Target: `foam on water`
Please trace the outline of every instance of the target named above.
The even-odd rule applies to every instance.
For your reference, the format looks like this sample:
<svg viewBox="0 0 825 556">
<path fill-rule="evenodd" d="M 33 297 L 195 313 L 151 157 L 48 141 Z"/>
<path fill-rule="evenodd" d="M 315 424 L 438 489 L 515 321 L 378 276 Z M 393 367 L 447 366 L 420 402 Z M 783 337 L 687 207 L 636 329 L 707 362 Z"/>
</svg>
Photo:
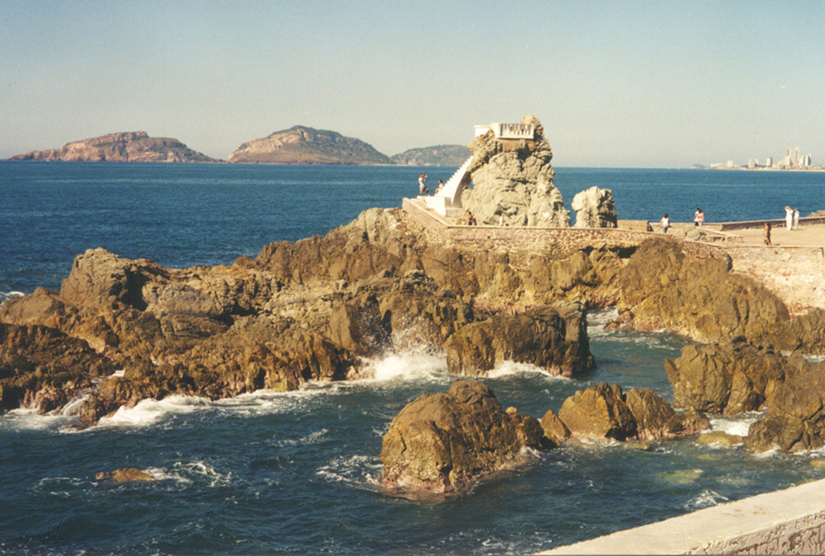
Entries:
<svg viewBox="0 0 825 556">
<path fill-rule="evenodd" d="M 688 501 L 684 506 L 687 509 L 692 511 L 718 505 L 721 503 L 729 501 L 730 499 L 710 489 L 705 489 L 697 496 Z"/>
<path fill-rule="evenodd" d="M 742 436 L 748 436 L 749 426 L 764 417 L 764 412 L 748 412 L 734 416 L 714 415 L 709 417 L 712 431 L 720 431 L 731 435 Z"/>
<path fill-rule="evenodd" d="M 231 485 L 232 476 L 232 472 L 219 472 L 212 466 L 202 461 L 184 462 L 176 462 L 170 467 L 162 468 L 154 467 L 144 470 L 158 480 L 170 480 L 182 485 L 203 484 L 211 488 L 215 487 Z"/>
<path fill-rule="evenodd" d="M 367 368 L 366 374 L 373 380 L 379 382 L 410 381 L 442 381 L 447 371 L 446 358 L 424 351 L 412 351 L 414 352 L 391 353 L 385 354 L 379 358 L 366 360 Z"/>
<path fill-rule="evenodd" d="M 101 418 L 97 426 L 102 428 L 115 427 L 145 427 L 155 425 L 166 417 L 172 414 L 189 414 L 209 407 L 213 404 L 208 399 L 191 396 L 173 395 L 159 401 L 154 399 L 144 399 L 131 408 L 122 406 L 112 415 Z"/>
<path fill-rule="evenodd" d="M 377 456 L 373 455 L 338 456 L 316 470 L 316 474 L 328 482 L 341 483 L 364 490 L 377 491 L 380 484 L 382 465 Z"/>
<path fill-rule="evenodd" d="M 16 297 L 21 297 L 25 295 L 23 292 L 17 291 L 12 291 L 4 292 L 0 291 L 0 305 L 8 299 Z"/>
<path fill-rule="evenodd" d="M 537 366 L 530 364 L 511 361 L 505 361 L 500 363 L 491 371 L 487 375 L 488 378 L 504 378 L 522 376 L 540 376 L 549 380 L 554 380 L 569 381 L 569 378 L 560 376 L 552 375 L 545 370 Z"/>
</svg>

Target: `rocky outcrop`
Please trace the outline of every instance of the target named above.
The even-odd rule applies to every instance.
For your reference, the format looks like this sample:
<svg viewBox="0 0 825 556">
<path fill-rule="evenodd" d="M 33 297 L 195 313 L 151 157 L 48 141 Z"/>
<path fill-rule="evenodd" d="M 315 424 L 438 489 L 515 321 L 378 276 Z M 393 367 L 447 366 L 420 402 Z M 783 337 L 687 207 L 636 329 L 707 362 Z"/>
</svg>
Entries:
<svg viewBox="0 0 825 556">
<path fill-rule="evenodd" d="M 469 146 L 474 158 L 469 170 L 474 188 L 463 193 L 461 201 L 464 207 L 474 214 L 479 224 L 498 225 L 501 214 L 509 226 L 551 226 L 568 227 L 570 223 L 569 212 L 565 209 L 562 196 L 553 183 L 554 171 L 551 164 L 552 152 L 540 123 L 533 115 L 523 118 L 522 123 L 535 125 L 534 140 L 497 139 L 492 131 L 475 139 Z"/>
<path fill-rule="evenodd" d="M 459 380 L 452 383 L 447 393 L 425 394 L 407 405 L 393 420 L 389 430 L 383 438 L 381 456 L 382 470 L 382 487 L 390 492 L 413 497 L 425 497 L 433 495 L 458 495 L 467 492 L 481 480 L 524 463 L 523 451 L 527 448 L 537 449 L 546 445 L 542 428 L 535 418 L 504 412 L 491 389 L 480 382 Z"/>
<path fill-rule="evenodd" d="M 149 473 L 135 468 L 124 468 L 109 472 L 100 472 L 95 475 L 95 480 L 99 481 L 103 481 L 107 480 L 115 483 L 119 483 L 141 481 L 154 481 L 155 477 Z"/>
<path fill-rule="evenodd" d="M 739 337 L 722 343 L 700 345 L 692 344 L 684 347 L 679 358 L 665 361 L 665 368 L 674 392 L 674 402 L 676 406 L 714 413 L 732 414 L 761 410 L 776 388 L 785 380 L 786 358 L 769 347 L 756 346 Z"/>
<path fill-rule="evenodd" d="M 47 412 L 60 408 L 76 397 L 90 390 L 93 386 L 93 381 L 113 373 L 115 369 L 113 362 L 93 350 L 82 340 L 69 337 L 55 329 L 42 326 L 19 326 L 0 323 L 0 412 L 21 407 Z"/>
<path fill-rule="evenodd" d="M 191 149 L 177 139 L 149 137 L 145 131 L 114 133 L 95 138 L 67 143 L 63 148 L 40 151 L 34 151 L 13 156 L 10 160 L 62 161 L 109 162 L 216 162 L 219 161 Z"/>
<path fill-rule="evenodd" d="M 578 392 L 565 400 L 557 416 L 569 430 L 572 438 L 601 440 L 608 439 L 621 441 L 630 440 L 654 440 L 693 435 L 710 427 L 709 421 L 699 413 L 677 414 L 670 405 L 650 389 L 632 389 L 624 395 L 620 386 L 615 384 L 600 383 Z"/>
<path fill-rule="evenodd" d="M 594 186 L 574 196 L 571 206 L 576 213 L 575 227 L 582 228 L 617 228 L 617 215 L 614 201 L 611 190 L 603 189 Z"/>
<path fill-rule="evenodd" d="M 484 376 L 502 362 L 507 361 L 532 364 L 545 370 L 550 374 L 571 377 L 591 369 L 595 366 L 586 332 L 586 322 L 581 307 L 573 304 L 566 304 L 556 307 L 542 307 L 534 309 L 523 315 L 495 315 L 483 321 L 471 323 L 463 327 L 450 337 L 445 344 L 448 368 L 451 373 L 473 376 Z"/>
<path fill-rule="evenodd" d="M 246 142 L 230 155 L 229 162 L 234 163 L 310 164 L 392 164 L 392 160 L 361 140 L 344 136 L 337 132 L 315 129 L 303 126 L 295 126 L 287 130 L 275 132 L 266 137 Z"/>
<path fill-rule="evenodd" d="M 775 386 L 769 397 L 766 416 L 761 420 L 751 425 L 745 443 L 748 449 L 759 452 L 777 448 L 789 452 L 815 450 L 825 446 L 825 380 L 825 361 L 813 365 L 797 354 L 790 357 L 785 368 L 785 380 Z"/>
</svg>

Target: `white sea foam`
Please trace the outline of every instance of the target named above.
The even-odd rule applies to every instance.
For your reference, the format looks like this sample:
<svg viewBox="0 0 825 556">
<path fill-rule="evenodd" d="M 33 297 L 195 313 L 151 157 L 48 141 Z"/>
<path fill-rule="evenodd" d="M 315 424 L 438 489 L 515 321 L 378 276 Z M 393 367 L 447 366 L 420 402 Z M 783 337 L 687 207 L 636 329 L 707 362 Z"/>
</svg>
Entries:
<svg viewBox="0 0 825 556">
<path fill-rule="evenodd" d="M 601 335 L 608 333 L 603 328 L 610 322 L 618 319 L 618 310 L 614 307 L 603 310 L 593 311 L 587 313 L 587 332 L 589 337 Z"/>
<path fill-rule="evenodd" d="M 8 299 L 16 297 L 21 297 L 25 295 L 23 292 L 17 291 L 10 291 L 6 292 L 0 292 L 0 304 L 1 304 Z"/>
<path fill-rule="evenodd" d="M 365 360 L 365 380 L 371 380 L 379 382 L 411 381 L 427 381 L 443 379 L 447 372 L 446 360 L 444 356 L 440 356 L 424 351 L 412 351 L 399 353 L 389 352 L 378 358 L 369 359 Z"/>
<path fill-rule="evenodd" d="M 208 487 L 224 486 L 231 483 L 232 473 L 228 472 L 222 473 L 218 471 L 210 465 L 202 461 L 187 462 L 189 463 L 177 462 L 170 467 L 166 468 L 153 467 L 144 470 L 158 480 L 168 480 L 176 482 L 183 485 L 206 482 Z"/>
<path fill-rule="evenodd" d="M 721 503 L 729 501 L 730 499 L 710 489 L 705 489 L 697 496 L 689 501 L 684 505 L 685 509 L 694 510 L 715 506 Z"/>
<path fill-rule="evenodd" d="M 486 375 L 490 378 L 503 378 L 519 376 L 534 375 L 539 375 L 548 379 L 566 381 L 571 379 L 565 377 L 552 375 L 545 370 L 537 366 L 530 364 L 511 361 L 504 361 L 499 364 L 491 371 Z"/>
<path fill-rule="evenodd" d="M 710 419 L 711 429 L 714 431 L 720 431 L 730 435 L 747 436 L 750 425 L 764 417 L 764 412 L 750 412 L 733 416 L 713 415 Z"/>
<path fill-rule="evenodd" d="M 31 431 L 40 430 L 59 429 L 72 421 L 72 418 L 63 415 L 51 414 L 40 414 L 36 409 L 29 409 L 19 408 L 10 411 L 0 418 L 0 427 L 12 430 L 27 430 Z"/>
<path fill-rule="evenodd" d="M 328 482 L 343 483 L 357 488 L 376 491 L 380 483 L 382 465 L 379 459 L 373 455 L 355 455 L 349 457 L 343 456 L 334 459 L 317 469 L 316 474 Z"/>
<path fill-rule="evenodd" d="M 273 445 L 277 447 L 290 446 L 300 446 L 320 443 L 327 439 L 329 430 L 325 428 L 298 439 L 284 439 L 273 442 Z"/>
<path fill-rule="evenodd" d="M 175 395 L 160 400 L 150 399 L 143 400 L 131 408 L 122 406 L 112 415 L 101 418 L 98 423 L 98 427 L 144 427 L 154 425 L 170 414 L 189 414 L 213 405 L 210 401 L 204 398 Z"/>
</svg>

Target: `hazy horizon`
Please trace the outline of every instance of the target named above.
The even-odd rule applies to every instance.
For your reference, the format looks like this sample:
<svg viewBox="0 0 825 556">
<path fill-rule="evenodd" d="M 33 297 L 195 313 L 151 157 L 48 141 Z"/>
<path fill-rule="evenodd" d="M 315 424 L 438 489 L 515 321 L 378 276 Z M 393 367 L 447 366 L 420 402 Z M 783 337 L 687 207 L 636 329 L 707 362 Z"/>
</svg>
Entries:
<svg viewBox="0 0 825 556">
<path fill-rule="evenodd" d="M 81 0 L 69 3 L 0 1 L 3 92 L 0 102 L 0 158 L 115 132 L 142 130 L 154 137 L 172 137 L 209 156 L 225 159 L 244 142 L 301 124 L 363 140 L 389 156 L 414 148 L 471 142 L 474 124 L 517 121 L 530 113 L 541 121 L 554 153 L 554 164 L 563 167 L 676 167 L 782 156 L 793 146 L 813 155 L 814 164 L 825 163 L 825 115 L 816 107 L 825 94 L 824 47 L 825 2 L 524 2 L 520 3 L 356 2 L 346 3 L 237 1 L 110 3 Z"/>
</svg>

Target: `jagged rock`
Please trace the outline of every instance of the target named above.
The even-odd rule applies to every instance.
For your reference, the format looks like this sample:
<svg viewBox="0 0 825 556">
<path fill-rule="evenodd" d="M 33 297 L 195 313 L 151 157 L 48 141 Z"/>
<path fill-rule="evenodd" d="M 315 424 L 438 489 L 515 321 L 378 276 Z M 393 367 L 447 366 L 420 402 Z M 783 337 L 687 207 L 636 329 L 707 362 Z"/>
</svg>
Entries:
<svg viewBox="0 0 825 556">
<path fill-rule="evenodd" d="M 569 227 L 570 223 L 569 212 L 565 209 L 562 196 L 553 183 L 552 152 L 540 123 L 533 115 L 522 118 L 522 123 L 536 125 L 534 140 L 497 139 L 491 131 L 475 139 L 468 147 L 475 157 L 469 169 L 474 189 L 463 192 L 462 205 L 474 214 L 479 224 L 498 225 L 500 216 L 504 216 L 505 223 L 511 226 Z"/>
<path fill-rule="evenodd" d="M 594 186 L 575 195 L 572 202 L 571 207 L 576 213 L 575 228 L 617 228 L 617 215 L 614 201 L 611 190 L 603 189 Z"/>
<path fill-rule="evenodd" d="M 785 381 L 777 384 L 769 398 L 766 417 L 751 425 L 745 443 L 748 449 L 754 451 L 766 451 L 777 447 L 783 451 L 794 452 L 818 449 L 825 445 L 825 369 L 825 361 L 814 365 L 808 362 L 798 354 L 793 354 L 785 368 Z"/>
<path fill-rule="evenodd" d="M 114 366 L 110 360 L 97 353 L 82 340 L 69 337 L 54 329 L 41 326 L 19 326 L 0 323 L 0 412 L 23 407 L 45 412 L 53 411 L 92 388 L 94 379 L 114 373 Z"/>
<path fill-rule="evenodd" d="M 665 361 L 665 367 L 674 392 L 674 405 L 714 413 L 734 414 L 761 409 L 773 391 L 785 378 L 785 358 L 770 348 L 759 347 L 749 343 L 743 338 L 739 337 L 721 344 L 688 345 L 683 348 L 679 358 Z"/>
<path fill-rule="evenodd" d="M 568 428 L 573 437 L 584 438 L 625 440 L 635 438 L 637 434 L 637 426 L 635 418 L 624 401 L 621 386 L 601 383 L 590 387 L 582 391 L 578 391 L 572 396 L 565 400 L 559 412 L 559 417 Z"/>
<path fill-rule="evenodd" d="M 544 369 L 550 374 L 570 377 L 593 368 L 594 362 L 586 332 L 586 322 L 581 308 L 571 304 L 538 308 L 522 315 L 495 315 L 483 321 L 467 324 L 445 342 L 448 368 L 451 373 L 472 376 L 484 376 L 498 364 L 507 361 L 533 364 Z"/>
<path fill-rule="evenodd" d="M 670 405 L 650 389 L 631 389 L 625 395 L 619 385 L 613 384 L 601 383 L 578 392 L 565 400 L 559 413 L 559 418 L 568 428 L 573 437 L 597 439 L 634 440 L 659 440 L 693 435 L 710 428 L 709 420 L 699 413 L 677 414 Z"/>
<path fill-rule="evenodd" d="M 406 406 L 393 420 L 389 430 L 383 439 L 381 461 L 383 465 L 382 486 L 389 491 L 409 496 L 454 495 L 465 493 L 480 480 L 523 463 L 522 451 L 526 448 L 541 448 L 547 445 L 541 425 L 535 418 L 504 412 L 491 389 L 481 382 L 457 380 L 451 386 L 448 393 L 424 394 Z"/>
<path fill-rule="evenodd" d="M 570 438 L 571 434 L 570 430 L 552 410 L 548 410 L 542 418 L 540 423 L 546 438 L 553 444 L 558 445 Z"/>
<path fill-rule="evenodd" d="M 677 243 L 662 239 L 650 239 L 641 244 L 615 279 L 621 294 L 617 306 L 620 312 L 629 310 L 634 314 L 633 325 L 636 330 L 652 330 L 667 329 L 702 342 L 717 342 L 727 337 L 743 336 L 758 344 L 772 344 L 783 350 L 787 345 L 777 343 L 780 339 L 777 334 L 779 323 L 789 321 L 788 309 L 782 301 L 750 277 L 730 272 L 731 262 L 729 257 L 700 259 L 687 255 Z"/>
<path fill-rule="evenodd" d="M 11 160 L 69 161 L 102 162 L 219 162 L 191 149 L 176 139 L 149 137 L 145 131 L 114 133 L 95 138 L 67 143 L 63 148 L 29 152 L 13 156 Z"/>
</svg>

